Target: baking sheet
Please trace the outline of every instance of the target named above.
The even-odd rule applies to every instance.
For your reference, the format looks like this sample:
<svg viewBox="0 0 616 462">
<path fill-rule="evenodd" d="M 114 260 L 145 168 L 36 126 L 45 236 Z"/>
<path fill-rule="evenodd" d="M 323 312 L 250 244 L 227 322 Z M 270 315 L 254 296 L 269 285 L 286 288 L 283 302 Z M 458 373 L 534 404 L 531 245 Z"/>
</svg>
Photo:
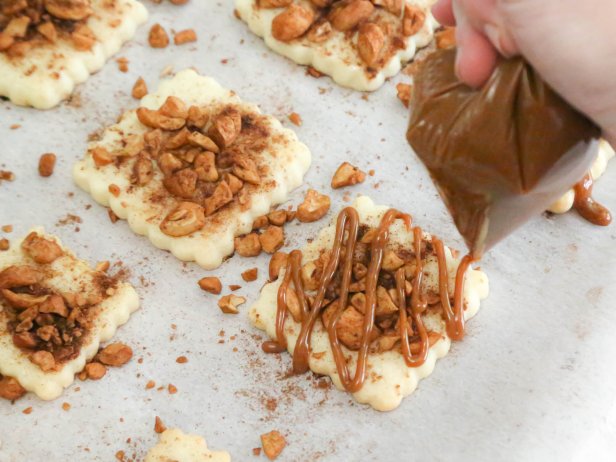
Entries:
<svg viewBox="0 0 616 462">
<path fill-rule="evenodd" d="M 313 164 L 304 187 L 293 194 L 291 203 L 297 204 L 309 186 L 331 194 L 334 211 L 359 192 L 412 213 L 423 228 L 442 236 L 449 245 L 463 247 L 426 174 L 404 142 L 406 112 L 396 98 L 395 85 L 400 76 L 369 97 L 336 87 L 329 79 L 306 77 L 304 69 L 272 53 L 233 16 L 232 0 L 193 0 L 185 7 L 145 2 L 152 16 L 134 41 L 118 54 L 129 59 L 129 73 L 121 73 L 113 61 L 79 88 L 71 103 L 44 113 L 0 102 L 0 168 L 14 171 L 17 180 L 0 184 L 0 224 L 13 224 L 15 229 L 7 238 L 16 238 L 35 225 L 44 225 L 84 259 L 120 261 L 132 270 L 132 279 L 141 297 L 142 307 L 115 337 L 134 346 L 135 359 L 98 381 L 78 382 L 55 402 L 43 402 L 29 395 L 14 404 L 0 400 L 0 461 L 111 461 L 120 449 L 139 460 L 157 439 L 152 427 L 158 414 L 166 425 L 204 436 L 211 448 L 228 450 L 235 461 L 253 460 L 252 448 L 260 446 L 259 435 L 278 428 L 289 441 L 280 461 L 499 460 L 613 460 L 616 443 L 616 364 L 610 352 L 616 351 L 615 227 L 596 228 L 574 214 L 553 218 L 539 217 L 488 255 L 482 265 L 490 277 L 491 295 L 468 327 L 468 334 L 402 404 L 395 412 L 379 413 L 356 403 L 343 391 L 318 389 L 312 376 L 288 377 L 289 356 L 267 356 L 260 350 L 260 333 L 248 324 L 246 303 L 238 316 L 223 315 L 216 305 L 217 298 L 200 291 L 195 282 L 207 273 L 194 264 L 184 264 L 130 232 L 125 222 L 110 223 L 106 211 L 72 183 L 70 171 L 85 150 L 87 135 L 114 121 L 123 110 L 136 105 L 129 92 L 136 78 L 142 75 L 153 90 L 161 70 L 171 65 L 176 71 L 191 66 L 237 91 L 242 98 L 283 119 L 296 110 L 305 123 L 295 131 L 313 152 Z M 242 284 L 238 293 L 253 301 L 266 278 L 267 257 L 253 259 L 232 258 L 214 273 L 226 284 Z M 153 51 L 147 44 L 147 30 L 157 21 L 169 29 L 196 28 L 199 43 Z M 376 173 L 361 186 L 334 192 L 327 185 L 337 165 L 346 160 Z M 616 167 L 611 167 L 596 188 L 596 197 L 616 210 Z M 295 223 L 286 227 L 288 248 L 299 246 L 324 223 L 299 226 Z M 36 174 L 39 155 L 55 151 L 59 160 L 53 177 L 45 179 Z M 256 265 L 260 271 L 258 282 L 244 284 L 239 273 Z M 176 385 L 178 394 L 144 389 L 150 379 L 159 386 Z M 80 216 L 82 224 L 60 224 L 68 213 Z M 190 361 L 182 366 L 174 360 L 184 354 Z M 31 405 L 34 412 L 25 416 L 21 411 Z M 62 410 L 63 401 L 72 405 L 68 412 Z"/>
</svg>

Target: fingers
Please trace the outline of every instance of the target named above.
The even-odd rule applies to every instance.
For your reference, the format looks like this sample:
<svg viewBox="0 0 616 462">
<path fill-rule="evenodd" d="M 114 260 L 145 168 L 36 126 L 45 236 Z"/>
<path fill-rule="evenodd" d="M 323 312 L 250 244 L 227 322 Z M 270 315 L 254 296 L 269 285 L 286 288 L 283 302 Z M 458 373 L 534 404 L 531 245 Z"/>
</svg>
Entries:
<svg viewBox="0 0 616 462">
<path fill-rule="evenodd" d="M 485 36 L 471 27 L 458 27 L 456 34 L 457 45 L 458 47 L 456 61 L 456 74 L 461 81 L 472 87 L 480 87 L 489 79 L 496 65 L 498 52 Z"/>
<path fill-rule="evenodd" d="M 453 11 L 452 0 L 440 0 L 432 7 L 432 12 L 437 21 L 441 24 L 445 26 L 455 26 L 456 22 Z"/>
</svg>

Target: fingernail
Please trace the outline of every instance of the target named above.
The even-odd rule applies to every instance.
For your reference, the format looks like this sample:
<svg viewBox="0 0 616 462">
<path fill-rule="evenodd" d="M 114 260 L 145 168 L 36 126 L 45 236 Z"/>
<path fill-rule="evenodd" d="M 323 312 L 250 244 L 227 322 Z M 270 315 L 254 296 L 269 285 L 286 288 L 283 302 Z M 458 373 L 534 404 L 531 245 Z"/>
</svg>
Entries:
<svg viewBox="0 0 616 462">
<path fill-rule="evenodd" d="M 493 24 L 486 24 L 484 27 L 484 32 L 487 37 L 495 48 L 503 55 L 507 54 L 503 49 L 501 40 L 502 36 L 501 29 Z"/>
</svg>

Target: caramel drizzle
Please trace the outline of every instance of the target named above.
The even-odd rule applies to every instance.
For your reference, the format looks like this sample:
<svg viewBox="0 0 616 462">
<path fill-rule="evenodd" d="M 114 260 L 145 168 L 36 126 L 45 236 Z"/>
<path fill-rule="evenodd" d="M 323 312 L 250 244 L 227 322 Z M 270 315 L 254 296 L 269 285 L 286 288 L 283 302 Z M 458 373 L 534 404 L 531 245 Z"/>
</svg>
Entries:
<svg viewBox="0 0 616 462">
<path fill-rule="evenodd" d="M 264 342 L 262 348 L 267 353 L 283 352 L 288 347 L 284 331 L 287 312 L 287 293 L 292 281 L 300 304 L 301 327 L 293 353 L 293 373 L 300 374 L 309 370 L 310 341 L 314 326 L 323 309 L 326 291 L 336 272 L 341 269 L 342 280 L 339 291 L 338 306 L 326 327 L 338 373 L 345 389 L 350 392 L 357 392 L 365 383 L 371 332 L 374 328 L 377 302 L 376 291 L 385 249 L 389 239 L 390 227 L 395 220 L 400 219 L 405 223 L 407 230 L 411 230 L 412 218 L 392 208 L 384 214 L 371 245 L 371 256 L 366 280 L 364 316 L 361 345 L 357 357 L 357 364 L 352 377 L 337 332 L 337 323 L 348 304 L 349 287 L 351 283 L 353 256 L 358 237 L 359 217 L 356 209 L 347 206 L 338 216 L 332 253 L 321 276 L 316 296 L 312 304 L 308 303 L 301 277 L 302 252 L 297 250 L 290 253 L 284 277 L 277 294 L 276 339 Z M 429 337 L 421 315 L 427 308 L 427 300 L 421 289 L 424 273 L 421 251 L 423 233 L 421 227 L 413 227 L 416 271 L 409 304 L 405 292 L 405 276 L 403 267 L 396 272 L 395 276 L 399 313 L 399 330 L 401 341 L 401 352 L 408 367 L 418 367 L 425 363 L 429 350 Z M 466 255 L 457 270 L 453 309 L 449 298 L 449 278 L 444 247 L 440 240 L 432 238 L 438 261 L 440 294 L 448 336 L 454 340 L 461 340 L 464 335 L 464 316 L 463 291 L 466 272 L 472 262 L 472 258 Z M 415 332 L 420 336 L 420 347 L 416 355 L 412 353 L 409 337 Z M 345 249 L 345 257 L 341 258 L 343 245 Z"/>
<path fill-rule="evenodd" d="M 610 211 L 605 207 L 594 200 L 592 196 L 592 192 L 594 184 L 594 180 L 591 174 L 589 172 L 581 181 L 574 186 L 575 197 L 573 206 L 576 210 L 583 218 L 596 225 L 602 226 L 606 226 L 610 224 L 612 220 Z"/>
</svg>

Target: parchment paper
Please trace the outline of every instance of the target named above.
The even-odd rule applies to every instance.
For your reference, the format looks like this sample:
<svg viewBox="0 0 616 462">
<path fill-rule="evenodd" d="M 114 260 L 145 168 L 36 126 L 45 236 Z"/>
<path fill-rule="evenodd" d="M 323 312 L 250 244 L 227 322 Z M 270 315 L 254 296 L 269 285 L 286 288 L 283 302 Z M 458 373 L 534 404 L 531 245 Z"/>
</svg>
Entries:
<svg viewBox="0 0 616 462">
<path fill-rule="evenodd" d="M 491 280 L 491 295 L 468 327 L 468 335 L 396 411 L 382 414 L 355 403 L 343 391 L 318 389 L 312 376 L 286 377 L 290 362 L 288 355 L 267 356 L 260 350 L 260 332 L 249 325 L 246 313 L 266 277 L 267 257 L 230 259 L 215 273 L 226 284 L 242 284 L 238 293 L 249 298 L 238 316 L 223 315 L 216 306 L 217 298 L 201 291 L 195 282 L 207 273 L 194 264 L 184 264 L 132 233 L 124 222 L 110 223 L 105 210 L 71 182 L 72 163 L 83 156 L 88 134 L 102 128 L 137 102 L 129 96 L 133 82 L 141 75 L 154 90 L 162 69 L 170 65 L 177 71 L 192 65 L 281 119 L 296 110 L 305 123 L 295 130 L 313 152 L 313 164 L 304 187 L 293 194 L 291 203 L 297 204 L 309 186 L 332 194 L 333 213 L 360 192 L 414 214 L 417 223 L 462 250 L 462 244 L 428 177 L 404 141 L 407 113 L 396 98 L 395 79 L 365 99 L 358 93 L 338 88 L 326 78 L 315 79 L 304 74 L 306 70 L 272 53 L 233 16 L 232 0 L 192 0 L 184 7 L 146 2 L 152 18 L 120 55 L 129 58 L 129 73 L 121 73 L 113 61 L 79 88 L 73 102 L 44 113 L 0 102 L 0 169 L 13 170 L 17 181 L 0 184 L 0 224 L 14 224 L 11 240 L 37 224 L 56 234 L 81 257 L 94 263 L 101 260 L 121 261 L 132 270 L 132 279 L 142 299 L 142 307 L 116 337 L 134 346 L 135 358 L 123 368 L 111 370 L 101 381 L 76 382 L 61 399 L 45 403 L 29 395 L 14 405 L 0 400 L 0 461 L 111 461 L 120 449 L 139 460 L 157 439 L 152 427 L 158 414 L 166 425 L 205 436 L 211 448 L 228 450 L 235 461 L 254 460 L 251 449 L 260 446 L 259 435 L 276 428 L 286 435 L 288 443 L 280 461 L 490 461 L 613 460 L 616 447 L 616 335 L 616 258 L 614 225 L 605 230 L 588 224 L 574 214 L 554 218 L 538 217 L 491 253 L 482 264 Z M 196 28 L 199 43 L 155 51 L 147 45 L 148 27 L 158 21 L 168 29 Z M 328 184 L 338 163 L 346 160 L 375 173 L 364 185 L 333 193 Z M 597 185 L 596 197 L 616 210 L 616 170 L 613 165 Z M 323 223 L 287 226 L 287 249 L 302 245 Z M 59 160 L 53 177 L 45 179 L 37 175 L 37 160 L 44 151 L 57 153 Z M 244 284 L 239 273 L 255 265 L 261 270 L 258 282 Z M 82 224 L 59 225 L 69 212 L 82 218 Z M 150 379 L 166 389 L 162 391 L 144 389 Z M 174 360 L 184 354 L 190 361 L 182 366 Z M 166 391 L 169 382 L 179 389 L 174 396 Z M 69 412 L 61 410 L 63 401 L 71 404 Z M 32 405 L 30 416 L 20 412 Z"/>
</svg>

